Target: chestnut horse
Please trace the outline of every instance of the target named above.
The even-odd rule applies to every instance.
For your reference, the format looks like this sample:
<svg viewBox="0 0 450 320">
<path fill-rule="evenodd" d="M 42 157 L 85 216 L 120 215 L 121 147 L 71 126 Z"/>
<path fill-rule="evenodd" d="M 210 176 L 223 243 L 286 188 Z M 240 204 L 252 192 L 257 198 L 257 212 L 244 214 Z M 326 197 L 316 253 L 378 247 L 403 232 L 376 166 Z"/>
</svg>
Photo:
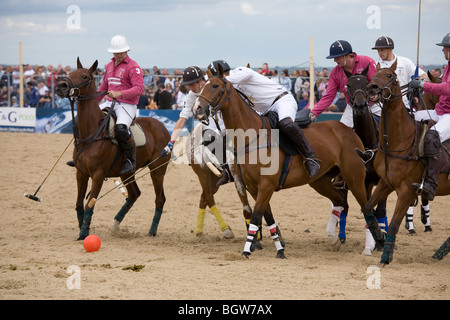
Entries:
<svg viewBox="0 0 450 320">
<path fill-rule="evenodd" d="M 220 151 L 224 150 L 222 142 L 222 133 L 213 132 L 214 140 L 209 137 L 205 138 L 205 130 L 210 130 L 201 121 L 192 131 L 186 143 L 186 154 L 191 167 L 198 178 L 202 188 L 202 192 L 199 204 L 199 210 L 194 234 L 202 237 L 206 207 L 209 207 L 217 221 L 225 239 L 235 238 L 231 229 L 222 217 L 216 205 L 214 196 L 220 187 L 217 184 L 220 178 L 210 168 L 211 165 L 219 165 L 227 160 L 234 182 L 235 187 L 243 207 L 243 216 L 248 230 L 252 213 L 251 205 L 249 203 L 245 187 L 234 165 L 229 163 L 235 157 L 226 150 L 224 154 L 219 154 L 219 160 L 205 144 L 205 140 L 212 141 L 221 141 L 217 143 L 212 142 L 214 149 L 220 148 Z M 262 238 L 261 231 L 261 226 L 259 226 L 258 241 Z M 271 213 L 269 210 L 265 215 L 266 219 L 270 219 Z M 262 247 L 261 243 L 257 242 L 256 248 L 261 249 Z M 216 164 L 211 163 L 216 161 Z"/>
<path fill-rule="evenodd" d="M 273 143 L 272 137 L 277 134 L 279 130 L 271 130 L 271 126 L 266 117 L 262 117 L 252 109 L 238 93 L 229 81 L 224 78 L 223 71 L 219 65 L 218 76 L 209 75 L 209 79 L 201 91 L 193 108 L 194 115 L 199 119 L 206 119 L 210 113 L 214 115 L 220 109 L 222 113 L 225 126 L 235 149 L 235 157 L 234 161 L 245 184 L 247 189 L 255 200 L 247 241 L 244 247 L 243 254 L 247 259 L 253 250 L 257 226 L 261 224 L 263 214 L 270 209 L 270 200 L 274 192 L 283 189 L 309 184 L 320 194 L 330 199 L 333 205 L 333 209 L 341 211 L 348 207 L 346 194 L 333 186 L 332 179 L 340 172 L 362 209 L 367 201 L 364 183 L 366 172 L 361 160 L 354 150 L 356 148 L 363 148 L 363 144 L 357 135 L 349 128 L 337 121 L 329 121 L 310 124 L 304 131 L 305 136 L 312 146 L 316 155 L 320 160 L 320 171 L 314 178 L 310 178 L 303 165 L 303 160 L 300 155 L 290 155 Z M 267 221 L 277 252 L 277 258 L 285 258 L 283 246 L 279 240 L 275 220 Z"/>
<path fill-rule="evenodd" d="M 383 247 L 383 251 L 380 263 L 384 265 L 389 264 L 393 259 L 393 253 L 395 244 L 396 234 L 410 204 L 418 198 L 412 187 L 413 182 L 419 182 L 423 179 L 424 165 L 420 160 L 419 149 L 420 136 L 424 129 L 424 124 L 416 121 L 403 104 L 401 88 L 395 72 L 397 64 L 396 62 L 389 68 L 383 68 L 377 67 L 378 71 L 373 77 L 368 86 L 369 97 L 374 101 L 381 100 L 383 104 L 380 122 L 380 134 L 379 149 L 374 160 L 374 169 L 381 178 L 364 209 L 364 215 L 368 226 L 376 242 Z M 388 197 L 395 189 L 397 200 L 392 219 L 385 240 L 373 213 L 373 208 L 376 203 Z M 447 173 L 442 172 L 439 177 L 436 195 L 441 196 L 450 194 L 450 181 Z M 441 150 L 448 155 L 447 151 Z"/>
<path fill-rule="evenodd" d="M 76 210 L 80 232 L 78 240 L 82 240 L 88 236 L 94 209 L 95 202 L 101 190 L 103 182 L 106 178 L 119 176 L 123 157 L 118 146 L 114 144 L 108 132 L 107 123 L 109 119 L 100 109 L 97 102 L 98 95 L 93 74 L 97 67 L 97 61 L 88 69 L 84 68 L 77 58 L 77 69 L 69 74 L 69 77 L 59 81 L 57 87 L 57 94 L 77 101 L 77 129 L 74 128 L 75 146 L 73 154 L 73 160 L 77 169 L 76 175 L 78 194 L 77 192 Z M 156 197 L 155 202 L 155 212 L 149 235 L 155 236 L 165 201 L 163 182 L 169 160 L 168 156 L 160 158 L 160 151 L 166 146 L 170 139 L 170 134 L 161 122 L 151 117 L 139 117 L 135 120 L 144 132 L 146 141 L 144 146 L 136 148 L 136 168 L 149 167 Z M 140 195 L 140 191 L 132 174 L 121 176 L 122 181 L 130 181 L 126 186 L 128 193 L 128 198 L 123 206 L 114 218 L 115 225 L 118 226 Z M 88 195 L 86 205 L 83 203 L 87 191 L 89 178 L 93 179 L 91 189 Z"/>
</svg>

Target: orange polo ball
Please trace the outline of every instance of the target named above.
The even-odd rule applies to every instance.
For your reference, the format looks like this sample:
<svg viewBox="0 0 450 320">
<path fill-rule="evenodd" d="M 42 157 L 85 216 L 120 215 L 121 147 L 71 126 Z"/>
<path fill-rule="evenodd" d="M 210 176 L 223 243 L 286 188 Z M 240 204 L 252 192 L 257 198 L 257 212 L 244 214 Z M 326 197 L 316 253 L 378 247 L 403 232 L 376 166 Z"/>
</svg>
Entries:
<svg viewBox="0 0 450 320">
<path fill-rule="evenodd" d="M 83 244 L 84 247 L 87 252 L 94 252 L 99 250 L 101 246 L 101 241 L 98 236 L 94 235 L 89 235 L 84 239 Z"/>
</svg>

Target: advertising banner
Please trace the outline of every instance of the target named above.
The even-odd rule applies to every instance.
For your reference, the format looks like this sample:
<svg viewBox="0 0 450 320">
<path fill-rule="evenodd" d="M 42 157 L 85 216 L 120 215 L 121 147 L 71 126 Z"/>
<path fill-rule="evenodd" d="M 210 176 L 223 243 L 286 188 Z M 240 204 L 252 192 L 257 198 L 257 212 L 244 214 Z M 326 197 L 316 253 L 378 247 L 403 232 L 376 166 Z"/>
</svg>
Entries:
<svg viewBox="0 0 450 320">
<path fill-rule="evenodd" d="M 0 107 L 0 132 L 35 132 L 36 118 L 36 108 L 28 108 L 6 107 Z"/>
</svg>

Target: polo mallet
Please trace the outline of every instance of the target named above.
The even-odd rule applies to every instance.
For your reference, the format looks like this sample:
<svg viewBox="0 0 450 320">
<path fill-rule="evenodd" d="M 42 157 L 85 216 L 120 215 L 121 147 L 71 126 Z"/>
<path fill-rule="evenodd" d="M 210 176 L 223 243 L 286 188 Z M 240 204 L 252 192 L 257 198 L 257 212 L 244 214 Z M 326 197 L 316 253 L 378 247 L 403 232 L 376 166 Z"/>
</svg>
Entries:
<svg viewBox="0 0 450 320">
<path fill-rule="evenodd" d="M 51 173 L 54 169 L 56 165 L 60 160 L 63 155 L 70 145 L 71 145 L 74 138 L 72 136 L 72 138 L 69 143 L 56 161 L 53 166 L 50 170 L 47 175 L 37 189 L 34 194 L 31 194 L 25 193 L 24 196 L 30 199 L 38 202 L 42 202 L 43 200 L 43 199 L 36 196 L 40 189 L 47 179 Z"/>
</svg>

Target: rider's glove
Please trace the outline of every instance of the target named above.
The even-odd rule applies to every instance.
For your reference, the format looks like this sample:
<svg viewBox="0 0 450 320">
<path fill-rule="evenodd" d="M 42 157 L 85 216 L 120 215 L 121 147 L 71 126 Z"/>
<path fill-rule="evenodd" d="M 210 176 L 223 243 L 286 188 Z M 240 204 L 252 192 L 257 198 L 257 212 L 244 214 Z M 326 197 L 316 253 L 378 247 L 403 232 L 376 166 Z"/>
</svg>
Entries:
<svg viewBox="0 0 450 320">
<path fill-rule="evenodd" d="M 418 89 L 423 89 L 424 85 L 424 79 L 413 79 L 409 84 L 410 89 L 411 88 Z"/>
</svg>

